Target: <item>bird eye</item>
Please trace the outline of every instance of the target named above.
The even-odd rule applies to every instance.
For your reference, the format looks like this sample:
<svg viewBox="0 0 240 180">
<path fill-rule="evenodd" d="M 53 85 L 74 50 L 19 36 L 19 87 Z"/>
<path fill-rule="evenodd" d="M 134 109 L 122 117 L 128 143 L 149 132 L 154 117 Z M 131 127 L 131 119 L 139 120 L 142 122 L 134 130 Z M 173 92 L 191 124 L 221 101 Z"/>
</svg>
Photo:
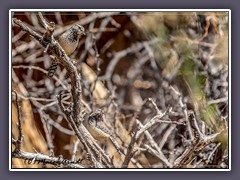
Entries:
<svg viewBox="0 0 240 180">
<path fill-rule="evenodd" d="M 78 24 L 75 25 L 79 28 L 80 32 L 78 33 L 85 35 L 86 35 L 84 27 Z"/>
</svg>

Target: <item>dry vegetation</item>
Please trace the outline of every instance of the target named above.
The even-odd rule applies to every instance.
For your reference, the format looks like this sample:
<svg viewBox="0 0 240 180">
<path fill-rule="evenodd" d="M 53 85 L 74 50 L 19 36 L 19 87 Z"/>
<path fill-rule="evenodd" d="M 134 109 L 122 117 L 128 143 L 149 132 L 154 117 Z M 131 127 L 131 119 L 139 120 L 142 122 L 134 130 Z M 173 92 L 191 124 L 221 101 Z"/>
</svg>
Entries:
<svg viewBox="0 0 240 180">
<path fill-rule="evenodd" d="M 191 168 L 228 168 L 228 38 L 228 14 L 224 12 L 196 12 L 159 12 L 155 13 L 117 12 L 43 13 L 45 20 L 39 13 L 23 12 L 14 12 L 12 18 L 12 168 L 19 168 Z M 112 130 L 114 139 L 120 147 L 113 145 L 111 141 L 101 142 L 94 139 L 88 131 L 86 123 L 90 114 L 100 108 L 104 114 L 104 123 Z M 85 26 L 86 36 L 82 37 L 76 50 L 69 58 L 56 42 L 56 38 L 75 23 Z M 51 65 L 51 57 L 56 57 L 59 64 L 54 75 L 50 78 L 48 70 Z M 50 21 L 55 22 L 55 26 L 51 30 Z"/>
</svg>

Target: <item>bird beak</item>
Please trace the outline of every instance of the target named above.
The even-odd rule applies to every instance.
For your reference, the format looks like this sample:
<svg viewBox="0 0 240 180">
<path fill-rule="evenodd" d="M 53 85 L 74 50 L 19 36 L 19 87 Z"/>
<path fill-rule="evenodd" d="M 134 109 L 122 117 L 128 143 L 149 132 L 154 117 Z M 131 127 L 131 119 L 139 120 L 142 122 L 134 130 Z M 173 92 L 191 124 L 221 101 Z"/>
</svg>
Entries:
<svg viewBox="0 0 240 180">
<path fill-rule="evenodd" d="M 86 35 L 85 31 L 80 30 L 79 32 L 78 30 L 78 35 L 82 35 L 80 36 L 84 35 L 85 36 Z"/>
</svg>

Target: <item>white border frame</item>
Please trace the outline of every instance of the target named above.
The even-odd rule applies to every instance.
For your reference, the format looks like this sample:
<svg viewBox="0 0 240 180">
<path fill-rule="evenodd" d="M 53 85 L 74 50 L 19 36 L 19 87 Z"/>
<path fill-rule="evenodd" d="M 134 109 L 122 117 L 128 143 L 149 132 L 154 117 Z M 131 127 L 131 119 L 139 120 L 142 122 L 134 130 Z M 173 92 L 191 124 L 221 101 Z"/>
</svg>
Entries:
<svg viewBox="0 0 240 180">
<path fill-rule="evenodd" d="M 10 84 L 9 93 L 9 171 L 231 171 L 231 115 L 231 10 L 229 9 L 10 9 L 9 12 L 9 86 Z M 228 36 L 228 70 L 229 80 L 228 85 L 229 95 L 228 99 L 229 109 L 229 114 L 228 118 L 229 120 L 228 132 L 229 148 L 228 146 L 229 152 L 229 169 L 38 169 L 34 168 L 24 169 L 19 168 L 19 169 L 13 168 L 11 167 L 12 163 L 11 162 L 12 158 L 11 153 L 11 147 L 12 145 L 10 140 L 11 136 L 12 112 L 11 101 L 12 103 L 12 84 L 11 80 L 12 76 L 11 72 L 12 64 L 12 44 L 11 29 L 12 31 L 11 14 L 13 12 L 40 12 L 38 11 L 50 12 L 55 11 L 64 12 L 68 11 L 75 12 L 93 12 L 91 11 L 98 12 L 104 11 L 107 12 L 116 12 L 120 11 L 125 12 L 195 12 L 193 11 L 200 12 L 218 12 L 216 11 L 223 12 L 229 12 L 229 20 L 228 18 L 229 23 Z"/>
</svg>

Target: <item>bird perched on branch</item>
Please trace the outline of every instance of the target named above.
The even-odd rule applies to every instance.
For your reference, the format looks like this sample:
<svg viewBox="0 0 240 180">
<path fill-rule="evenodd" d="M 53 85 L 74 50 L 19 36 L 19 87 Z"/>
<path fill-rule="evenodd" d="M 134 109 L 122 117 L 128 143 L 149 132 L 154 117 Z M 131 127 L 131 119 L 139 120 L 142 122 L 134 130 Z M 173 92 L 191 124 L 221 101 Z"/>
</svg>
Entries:
<svg viewBox="0 0 240 180">
<path fill-rule="evenodd" d="M 76 24 L 59 36 L 58 41 L 58 42 L 63 49 L 64 49 L 65 53 L 69 56 L 75 51 L 78 45 L 79 41 L 82 36 L 82 35 L 86 35 L 84 27 L 78 24 Z M 53 76 L 55 72 L 58 65 L 58 61 L 55 59 L 51 59 L 52 61 L 52 63 L 48 71 L 48 76 L 51 77 Z"/>
<path fill-rule="evenodd" d="M 85 34 L 85 32 L 84 27 L 78 24 L 75 24 L 69 29 L 61 35 L 59 36 L 58 41 L 61 46 L 69 57 L 76 49 L 78 45 L 79 41 L 83 34 L 84 36 Z"/>
<path fill-rule="evenodd" d="M 105 141 L 108 140 L 109 137 L 113 136 L 113 134 L 110 130 L 105 124 L 103 120 L 103 114 L 102 110 L 99 109 L 95 112 L 91 113 L 88 119 L 88 127 L 89 131 L 93 137 L 97 140 L 101 141 Z"/>
<path fill-rule="evenodd" d="M 112 143 L 119 153 L 121 152 L 123 153 L 122 149 L 118 143 L 115 139 L 114 136 L 115 136 L 113 132 L 106 126 L 103 120 L 103 114 L 102 110 L 98 109 L 97 111 L 91 114 L 90 115 L 88 119 L 88 124 L 87 128 L 93 137 L 94 138 L 99 141 L 103 141 L 105 142 L 109 140 L 111 140 Z"/>
</svg>

